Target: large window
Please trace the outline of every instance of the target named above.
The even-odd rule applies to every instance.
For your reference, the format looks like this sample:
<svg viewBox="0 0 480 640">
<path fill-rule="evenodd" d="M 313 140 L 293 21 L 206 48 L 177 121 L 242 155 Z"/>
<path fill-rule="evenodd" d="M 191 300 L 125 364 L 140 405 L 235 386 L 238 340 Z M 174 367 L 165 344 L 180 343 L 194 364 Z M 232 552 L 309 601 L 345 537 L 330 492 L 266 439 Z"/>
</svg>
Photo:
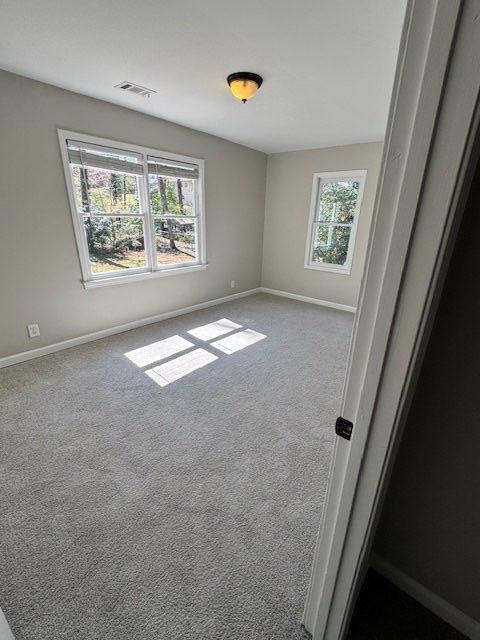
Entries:
<svg viewBox="0 0 480 640">
<path fill-rule="evenodd" d="M 356 229 L 362 198 L 366 171 L 345 171 L 343 172 L 314 174 L 312 195 L 305 261 L 305 267 L 308 268 L 333 271 L 346 274 L 350 273 L 353 256 Z"/>
<path fill-rule="evenodd" d="M 184 272 L 205 267 L 203 199 L 203 161 L 165 153 L 133 145 L 128 145 L 59 130 L 67 183 L 84 282 L 87 287 Z"/>
</svg>

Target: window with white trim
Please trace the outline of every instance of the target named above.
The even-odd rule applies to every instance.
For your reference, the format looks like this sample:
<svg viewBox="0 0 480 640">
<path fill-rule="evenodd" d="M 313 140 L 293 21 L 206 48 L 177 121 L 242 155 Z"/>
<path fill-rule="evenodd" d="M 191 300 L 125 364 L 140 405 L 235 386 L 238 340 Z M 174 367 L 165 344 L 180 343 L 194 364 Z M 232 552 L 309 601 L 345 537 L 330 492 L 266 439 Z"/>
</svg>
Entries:
<svg viewBox="0 0 480 640">
<path fill-rule="evenodd" d="M 305 260 L 305 268 L 333 271 L 346 274 L 350 274 L 353 257 L 356 231 L 363 194 L 366 171 L 348 171 L 321 173 L 314 174 Z"/>
<path fill-rule="evenodd" d="M 205 254 L 202 198 L 203 188 L 203 161 L 145 148 L 63 131 L 59 131 L 67 183 L 84 283 L 89 286 L 182 272 L 204 267 Z"/>
</svg>

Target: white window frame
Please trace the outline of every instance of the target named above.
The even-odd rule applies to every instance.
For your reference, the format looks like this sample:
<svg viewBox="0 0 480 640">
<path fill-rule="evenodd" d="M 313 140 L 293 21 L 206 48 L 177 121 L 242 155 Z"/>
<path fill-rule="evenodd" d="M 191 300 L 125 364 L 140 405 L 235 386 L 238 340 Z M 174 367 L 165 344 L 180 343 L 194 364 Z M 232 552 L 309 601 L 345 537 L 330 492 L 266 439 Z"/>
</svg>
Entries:
<svg viewBox="0 0 480 640">
<path fill-rule="evenodd" d="M 74 231 L 82 275 L 84 288 L 91 288 L 180 274 L 207 269 L 206 254 L 205 192 L 204 183 L 204 160 L 168 152 L 154 148 L 131 144 L 66 130 L 58 129 L 58 135 Z M 144 222 L 145 249 L 147 261 L 146 267 L 132 268 L 106 273 L 93 273 L 90 266 L 90 257 L 83 222 L 83 214 L 78 210 L 73 185 L 71 167 L 68 156 L 67 139 L 142 155 L 144 167 L 144 177 L 138 181 L 139 189 L 140 216 Z M 152 212 L 150 205 L 148 178 L 148 164 L 146 159 L 150 156 L 158 157 L 163 159 L 192 164 L 198 167 L 199 176 L 195 183 L 196 261 L 171 265 L 161 265 L 157 264 Z"/>
<path fill-rule="evenodd" d="M 358 221 L 362 203 L 365 183 L 367 174 L 367 170 L 360 170 L 325 172 L 314 173 L 307 235 L 304 268 L 309 269 L 339 273 L 350 276 L 353 259 Z M 313 253 L 314 227 L 319 224 L 316 218 L 319 202 L 322 182 L 340 181 L 345 179 L 352 180 L 356 179 L 359 183 L 359 187 L 358 196 L 354 213 L 353 224 L 338 224 L 338 226 L 349 226 L 351 230 L 346 261 L 344 265 L 340 265 L 329 263 L 317 263 L 313 261 Z"/>
</svg>

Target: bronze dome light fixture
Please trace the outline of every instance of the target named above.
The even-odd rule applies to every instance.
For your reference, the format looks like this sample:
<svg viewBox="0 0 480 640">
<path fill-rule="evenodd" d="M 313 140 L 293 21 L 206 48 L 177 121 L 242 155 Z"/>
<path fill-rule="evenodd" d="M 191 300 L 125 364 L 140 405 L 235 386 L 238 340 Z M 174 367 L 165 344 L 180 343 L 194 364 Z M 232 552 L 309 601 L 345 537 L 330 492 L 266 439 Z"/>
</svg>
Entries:
<svg viewBox="0 0 480 640">
<path fill-rule="evenodd" d="M 233 95 L 244 103 L 248 100 L 255 96 L 256 93 L 263 83 L 263 78 L 258 74 L 250 72 L 238 72 L 230 74 L 227 78 L 227 82 Z"/>
</svg>

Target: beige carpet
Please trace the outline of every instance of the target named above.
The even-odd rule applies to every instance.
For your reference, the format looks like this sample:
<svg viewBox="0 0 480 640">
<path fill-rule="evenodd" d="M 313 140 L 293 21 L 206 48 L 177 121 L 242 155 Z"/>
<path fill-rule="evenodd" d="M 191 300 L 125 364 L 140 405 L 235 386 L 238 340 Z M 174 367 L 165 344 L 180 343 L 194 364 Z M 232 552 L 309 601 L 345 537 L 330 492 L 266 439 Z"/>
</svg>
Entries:
<svg viewBox="0 0 480 640">
<path fill-rule="evenodd" d="M 352 323 L 351 314 L 264 295 L 257 295 L 60 352 L 0 371 L 2 424 L 1 435 L 0 604 L 18 640 L 221 640 L 292 640 L 304 637 L 300 621 L 334 440 L 333 423 L 337 414 Z"/>
</svg>

